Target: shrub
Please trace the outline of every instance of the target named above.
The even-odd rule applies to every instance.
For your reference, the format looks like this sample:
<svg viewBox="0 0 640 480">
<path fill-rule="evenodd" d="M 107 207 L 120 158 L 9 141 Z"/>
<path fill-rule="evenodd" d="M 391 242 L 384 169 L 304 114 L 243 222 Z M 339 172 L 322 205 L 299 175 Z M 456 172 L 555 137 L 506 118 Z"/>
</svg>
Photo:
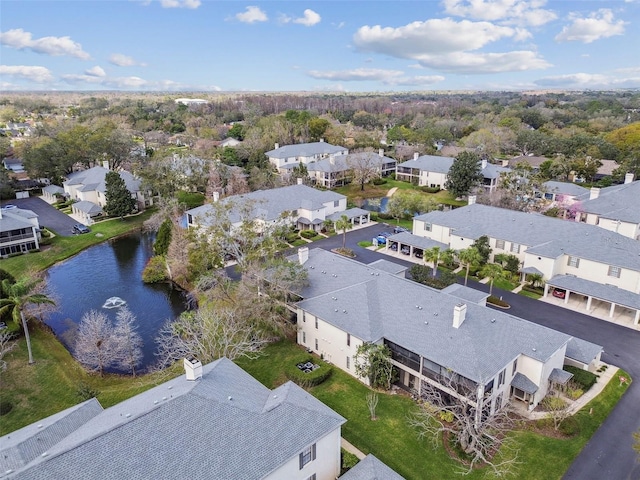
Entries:
<svg viewBox="0 0 640 480">
<path fill-rule="evenodd" d="M 501 307 L 505 308 L 510 307 L 508 303 L 495 296 L 492 295 L 487 298 L 487 303 Z"/>
<path fill-rule="evenodd" d="M 356 465 L 360 461 L 356 455 L 349 452 L 341 448 L 341 476 Z"/>
<path fill-rule="evenodd" d="M 580 431 L 580 424 L 574 416 L 572 416 L 565 419 L 559 426 L 559 430 L 563 435 L 568 436 L 573 436 L 577 435 Z"/>
<path fill-rule="evenodd" d="M 379 177 L 374 179 L 373 179 L 371 183 L 374 185 L 383 185 L 387 182 L 386 179 Z"/>
<path fill-rule="evenodd" d="M 85 401 L 98 396 L 101 393 L 98 391 L 93 389 L 92 387 L 85 383 L 79 385 L 76 391 L 76 395 L 81 401 Z"/>
<path fill-rule="evenodd" d="M 429 193 L 435 194 L 433 193 L 437 193 L 441 190 L 440 189 L 439 187 L 433 187 L 423 186 L 419 188 L 424 192 Z"/>
<path fill-rule="evenodd" d="M 561 410 L 567 407 L 567 403 L 562 398 L 554 396 L 546 396 L 541 403 L 542 408 L 547 411 L 556 411 Z"/>
<path fill-rule="evenodd" d="M 393 219 L 393 216 L 387 213 L 379 213 L 378 216 L 379 219 L 388 220 Z"/>
<path fill-rule="evenodd" d="M 42 238 L 39 242 L 39 243 L 41 246 L 45 245 L 49 245 L 52 243 L 53 239 L 53 238 L 49 236 L 50 237 Z"/>
<path fill-rule="evenodd" d="M 586 370 L 581 369 L 577 367 L 565 365 L 563 369 L 573 374 L 574 376 L 572 379 L 574 382 L 581 386 L 582 390 L 586 392 L 596 383 L 598 377 L 594 374 Z"/>
<path fill-rule="evenodd" d="M 576 400 L 581 397 L 584 393 L 583 389 L 578 388 L 576 389 L 572 388 L 568 388 L 565 393 L 567 397 L 571 399 L 572 400 Z"/>
<path fill-rule="evenodd" d="M 330 377 L 332 373 L 332 367 L 326 363 L 318 359 L 314 359 L 311 355 L 305 354 L 293 359 L 292 363 L 285 368 L 285 374 L 287 378 L 302 387 L 307 388 L 315 386 L 320 384 Z M 309 373 L 306 373 L 298 368 L 296 364 L 309 362 L 317 364 L 321 367 Z"/>
<path fill-rule="evenodd" d="M 300 234 L 303 238 L 310 239 L 314 238 L 317 234 L 314 230 L 304 230 L 300 232 Z"/>
<path fill-rule="evenodd" d="M 6 415 L 7 414 L 13 409 L 13 405 L 10 401 L 6 400 L 2 400 L 1 402 L 0 400 L 0 416 Z"/>
<path fill-rule="evenodd" d="M 158 283 L 167 280 L 167 274 L 165 262 L 165 258 L 162 256 L 155 256 L 151 257 L 142 273 L 142 278 L 143 282 L 148 283 Z"/>
<path fill-rule="evenodd" d="M 438 277 L 433 277 L 432 268 L 428 266 L 416 264 L 410 268 L 409 272 L 413 280 L 419 283 L 427 285 L 437 289 L 442 289 L 457 282 L 457 278 L 455 274 L 447 271 L 441 271 Z"/>
</svg>

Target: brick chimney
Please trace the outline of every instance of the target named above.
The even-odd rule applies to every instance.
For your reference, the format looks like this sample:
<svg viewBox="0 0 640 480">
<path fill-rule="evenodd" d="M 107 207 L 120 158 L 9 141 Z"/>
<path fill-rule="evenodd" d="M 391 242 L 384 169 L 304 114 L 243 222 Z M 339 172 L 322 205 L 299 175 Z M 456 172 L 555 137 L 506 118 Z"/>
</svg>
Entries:
<svg viewBox="0 0 640 480">
<path fill-rule="evenodd" d="M 601 188 L 596 187 L 592 187 L 590 190 L 589 200 L 596 199 L 599 197 L 600 189 Z"/>
<path fill-rule="evenodd" d="M 454 309 L 453 318 L 453 324 L 452 324 L 455 329 L 459 328 L 465 320 L 466 317 L 467 305 L 463 303 L 455 305 Z"/>
</svg>

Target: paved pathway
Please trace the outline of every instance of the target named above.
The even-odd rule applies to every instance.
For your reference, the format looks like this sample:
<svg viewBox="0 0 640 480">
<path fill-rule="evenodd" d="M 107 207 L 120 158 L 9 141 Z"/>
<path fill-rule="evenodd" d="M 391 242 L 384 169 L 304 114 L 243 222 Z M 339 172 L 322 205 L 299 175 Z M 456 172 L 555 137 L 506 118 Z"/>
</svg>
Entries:
<svg viewBox="0 0 640 480">
<path fill-rule="evenodd" d="M 355 455 L 358 459 L 362 460 L 366 455 L 346 440 L 343 438 L 341 438 L 341 447 L 347 451 Z"/>
</svg>

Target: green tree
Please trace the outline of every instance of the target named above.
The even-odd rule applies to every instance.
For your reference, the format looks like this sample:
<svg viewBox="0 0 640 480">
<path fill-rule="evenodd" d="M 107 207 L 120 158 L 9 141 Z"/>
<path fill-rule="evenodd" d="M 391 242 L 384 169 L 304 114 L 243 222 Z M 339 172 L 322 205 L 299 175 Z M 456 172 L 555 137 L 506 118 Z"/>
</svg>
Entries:
<svg viewBox="0 0 640 480">
<path fill-rule="evenodd" d="M 483 278 L 488 277 L 490 278 L 490 284 L 489 295 L 492 295 L 492 291 L 495 280 L 503 279 L 506 277 L 504 269 L 499 265 L 494 263 L 490 263 L 483 266 L 480 272 L 480 274 Z"/>
<path fill-rule="evenodd" d="M 132 196 L 131 192 L 127 188 L 125 182 L 117 172 L 110 171 L 106 173 L 105 182 L 105 194 L 106 202 L 104 210 L 109 216 L 117 216 L 121 218 L 131 213 L 134 209 L 136 205 L 136 200 Z"/>
<path fill-rule="evenodd" d="M 433 262 L 433 277 L 435 277 L 441 253 L 441 248 L 436 246 L 426 250 L 424 250 L 423 255 L 424 260 Z"/>
<path fill-rule="evenodd" d="M 395 379 L 396 372 L 391 360 L 391 351 L 387 346 L 379 344 L 369 343 L 364 343 L 358 347 L 354 359 L 354 364 L 356 375 L 369 380 L 369 385 L 374 388 L 390 389 L 392 383 Z"/>
<path fill-rule="evenodd" d="M 458 251 L 457 254 L 458 259 L 465 268 L 465 280 L 464 285 L 467 286 L 468 277 L 470 270 L 472 266 L 476 266 L 481 262 L 481 257 L 478 251 L 475 247 L 469 247 L 469 248 Z"/>
<path fill-rule="evenodd" d="M 489 240 L 488 236 L 484 235 L 474 241 L 472 247 L 476 248 L 479 254 L 480 254 L 481 260 L 480 264 L 483 265 L 487 263 L 491 254 L 492 250 L 490 246 Z"/>
<path fill-rule="evenodd" d="M 28 326 L 28 320 L 24 312 L 25 308 L 31 304 L 54 304 L 54 301 L 49 298 L 46 294 L 40 293 L 33 293 L 39 281 L 34 281 L 24 280 L 13 284 L 9 279 L 4 279 L 1 285 L 4 298 L 0 299 L 0 317 L 5 312 L 11 312 L 12 319 L 17 325 L 21 324 L 24 331 L 28 351 L 29 365 L 34 363 Z"/>
<path fill-rule="evenodd" d="M 483 178 L 481 171 L 481 160 L 477 153 L 469 152 L 461 152 L 454 161 L 448 173 L 447 180 L 444 187 L 451 192 L 456 197 L 468 195 L 474 188 L 482 184 Z"/>
<path fill-rule="evenodd" d="M 234 138 L 240 141 L 242 141 L 244 137 L 244 128 L 242 124 L 238 123 L 234 123 L 234 125 L 229 129 L 228 133 L 228 137 Z"/>
<path fill-rule="evenodd" d="M 323 138 L 325 133 L 330 126 L 330 122 L 323 118 L 316 117 L 309 119 L 308 124 L 309 136 L 311 141 L 318 141 Z"/>
<path fill-rule="evenodd" d="M 166 255 L 170 244 L 171 240 L 172 229 L 173 225 L 170 219 L 166 218 L 160 226 L 153 246 L 154 252 L 157 255 Z"/>
<path fill-rule="evenodd" d="M 342 231 L 343 235 L 343 244 L 342 249 L 344 250 L 346 247 L 346 232 L 352 229 L 353 225 L 346 215 L 342 215 L 335 223 L 335 227 L 336 231 Z"/>
</svg>

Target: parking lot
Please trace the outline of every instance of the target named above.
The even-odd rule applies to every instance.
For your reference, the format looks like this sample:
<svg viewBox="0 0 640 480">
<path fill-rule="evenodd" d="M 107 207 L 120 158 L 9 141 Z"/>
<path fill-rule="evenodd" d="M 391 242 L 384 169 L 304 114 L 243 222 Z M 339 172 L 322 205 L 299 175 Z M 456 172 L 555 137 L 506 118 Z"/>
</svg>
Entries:
<svg viewBox="0 0 640 480">
<path fill-rule="evenodd" d="M 75 219 L 61 212 L 40 198 L 38 197 L 28 197 L 30 198 L 6 200 L 1 203 L 0 206 L 8 204 L 14 205 L 20 208 L 30 210 L 37 214 L 39 218 L 39 223 L 41 227 L 45 227 L 60 236 L 69 236 L 73 235 L 73 225 L 78 223 Z"/>
</svg>

